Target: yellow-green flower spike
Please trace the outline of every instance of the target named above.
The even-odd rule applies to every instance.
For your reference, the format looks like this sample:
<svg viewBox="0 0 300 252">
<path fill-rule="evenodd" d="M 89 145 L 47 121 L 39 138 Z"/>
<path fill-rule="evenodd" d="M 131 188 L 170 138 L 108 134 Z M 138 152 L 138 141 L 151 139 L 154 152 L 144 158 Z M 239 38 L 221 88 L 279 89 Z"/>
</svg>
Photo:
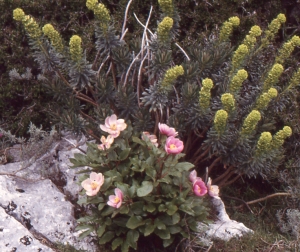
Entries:
<svg viewBox="0 0 300 252">
<path fill-rule="evenodd" d="M 271 87 L 277 83 L 284 69 L 282 65 L 277 63 L 275 64 L 274 64 L 271 70 L 270 70 L 266 79 L 264 82 L 263 87 L 263 91 L 265 92 Z"/>
<path fill-rule="evenodd" d="M 232 17 L 230 17 L 228 21 L 231 23 L 232 23 L 233 26 L 239 26 L 240 24 L 240 19 L 236 16 Z"/>
<path fill-rule="evenodd" d="M 211 90 L 213 86 L 213 81 L 211 79 L 207 78 L 202 81 L 202 87 L 199 93 L 199 104 L 201 108 L 205 110 L 205 109 L 209 108 L 210 104 L 211 94 Z"/>
<path fill-rule="evenodd" d="M 64 47 L 63 48 L 63 44 L 62 39 L 60 35 L 54 28 L 51 24 L 46 24 L 42 29 L 45 36 L 47 36 L 49 38 L 52 45 L 58 52 L 62 52 Z"/>
<path fill-rule="evenodd" d="M 235 100 L 233 95 L 229 93 L 224 93 L 221 97 L 221 101 L 224 109 L 229 113 L 233 111 L 235 108 Z"/>
<path fill-rule="evenodd" d="M 222 42 L 227 41 L 229 40 L 229 36 L 232 34 L 233 28 L 234 27 L 238 26 L 240 24 L 240 20 L 237 16 L 229 18 L 229 20 L 224 22 L 221 28 L 219 37 L 219 41 Z"/>
<path fill-rule="evenodd" d="M 216 112 L 214 120 L 214 126 L 219 135 L 222 135 L 225 130 L 227 122 L 228 117 L 228 113 L 225 110 L 221 109 Z"/>
<path fill-rule="evenodd" d="M 268 90 L 268 94 L 271 99 L 273 99 L 277 97 L 278 96 L 278 92 L 277 89 L 273 88 L 271 88 Z"/>
<path fill-rule="evenodd" d="M 238 68 L 242 63 L 247 55 L 249 54 L 249 50 L 247 46 L 245 44 L 241 44 L 234 53 L 232 59 L 232 68 L 231 72 L 235 72 L 233 71 Z"/>
<path fill-rule="evenodd" d="M 285 139 L 291 136 L 292 134 L 292 130 L 289 126 L 285 126 L 282 130 L 278 131 L 273 137 L 272 146 L 275 150 L 276 149 L 280 148 L 283 144 Z"/>
<path fill-rule="evenodd" d="M 165 41 L 169 40 L 170 32 L 173 26 L 173 19 L 169 17 L 165 17 L 158 25 L 157 32 L 159 41 Z"/>
<path fill-rule="evenodd" d="M 32 39 L 37 39 L 41 37 L 42 36 L 42 32 L 39 27 L 39 26 L 35 20 L 30 16 L 29 15 L 25 15 L 22 21 L 22 22 L 24 25 L 25 29 L 29 35 Z"/>
<path fill-rule="evenodd" d="M 161 83 L 161 88 L 164 90 L 170 90 L 172 88 L 172 84 L 179 76 L 184 74 L 184 70 L 182 66 L 175 66 L 167 70 Z"/>
<path fill-rule="evenodd" d="M 286 21 L 286 16 L 284 14 L 280 13 L 281 14 L 278 14 L 277 18 L 281 24 L 285 23 Z"/>
<path fill-rule="evenodd" d="M 262 33 L 262 31 L 260 27 L 256 25 L 254 26 L 252 26 L 249 33 L 250 36 L 257 37 L 261 35 Z"/>
<path fill-rule="evenodd" d="M 300 46 L 300 37 L 296 35 L 294 35 L 290 41 L 295 47 L 298 46 Z"/>
<path fill-rule="evenodd" d="M 98 0 L 87 0 L 86 5 L 89 10 L 94 10 L 97 4 L 98 4 Z"/>
<path fill-rule="evenodd" d="M 25 15 L 24 11 L 20 8 L 18 8 L 14 10 L 13 13 L 13 19 L 15 19 L 17 21 L 22 21 L 24 19 Z"/>
<path fill-rule="evenodd" d="M 241 87 L 243 82 L 248 78 L 248 74 L 246 70 L 242 69 L 240 69 L 232 79 L 230 83 L 229 88 L 230 92 L 235 93 L 239 91 Z"/>
<path fill-rule="evenodd" d="M 260 112 L 256 110 L 252 110 L 246 118 L 243 123 L 241 134 L 244 135 L 249 135 L 253 132 L 261 118 L 261 116 Z"/>
<path fill-rule="evenodd" d="M 262 132 L 257 144 L 256 149 L 256 155 L 259 155 L 265 153 L 271 149 L 272 145 L 272 136 L 270 132 Z"/>
<path fill-rule="evenodd" d="M 76 62 L 79 62 L 81 60 L 83 51 L 81 45 L 82 41 L 80 37 L 76 35 L 73 35 L 70 40 L 69 45 L 70 45 L 70 49 L 71 59 Z"/>
<path fill-rule="evenodd" d="M 274 88 L 270 88 L 267 93 L 264 93 L 257 99 L 255 107 L 256 110 L 261 110 L 266 109 L 268 105 L 271 100 L 272 99 L 277 97 L 278 93 L 278 91 Z"/>
<path fill-rule="evenodd" d="M 289 82 L 289 83 L 288 87 L 284 90 L 286 91 L 290 90 L 299 85 L 300 81 L 300 69 L 298 69 L 293 75 Z"/>
<path fill-rule="evenodd" d="M 266 46 L 270 43 L 270 41 L 274 39 L 275 35 L 279 32 L 278 31 L 283 23 L 285 23 L 286 19 L 285 15 L 283 14 L 279 14 L 276 18 L 272 20 L 272 21 L 269 25 L 267 30 L 265 31 L 265 35 L 261 42 L 261 47 L 259 48 L 262 48 Z"/>
<path fill-rule="evenodd" d="M 171 0 L 158 0 L 159 5 L 163 13 L 167 14 L 165 15 L 168 16 L 173 17 L 174 9 L 173 5 L 173 1 Z"/>
</svg>

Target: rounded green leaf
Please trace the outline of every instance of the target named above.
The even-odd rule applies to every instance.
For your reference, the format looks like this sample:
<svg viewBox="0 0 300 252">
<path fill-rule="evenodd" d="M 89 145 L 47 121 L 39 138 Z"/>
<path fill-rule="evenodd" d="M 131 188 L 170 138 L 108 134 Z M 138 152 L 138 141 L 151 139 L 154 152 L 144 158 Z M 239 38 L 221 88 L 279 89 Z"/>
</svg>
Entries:
<svg viewBox="0 0 300 252">
<path fill-rule="evenodd" d="M 148 181 L 143 181 L 141 187 L 137 189 L 137 193 L 138 197 L 142 197 L 146 196 L 152 192 L 153 190 L 153 186 L 152 182 Z"/>
<path fill-rule="evenodd" d="M 126 227 L 132 229 L 134 229 L 142 225 L 144 225 L 144 221 L 141 221 L 144 219 L 140 216 L 131 216 L 126 224 Z"/>
</svg>

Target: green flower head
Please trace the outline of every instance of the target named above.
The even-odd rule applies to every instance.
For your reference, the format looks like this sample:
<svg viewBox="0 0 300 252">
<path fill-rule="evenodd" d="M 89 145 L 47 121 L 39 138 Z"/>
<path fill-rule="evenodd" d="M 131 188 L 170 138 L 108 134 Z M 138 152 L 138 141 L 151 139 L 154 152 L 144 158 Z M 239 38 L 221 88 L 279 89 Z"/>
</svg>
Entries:
<svg viewBox="0 0 300 252">
<path fill-rule="evenodd" d="M 24 11 L 20 8 L 18 8 L 14 10 L 13 13 L 13 19 L 15 19 L 17 21 L 22 21 L 24 19 L 25 15 Z"/>
<path fill-rule="evenodd" d="M 254 26 L 252 26 L 249 33 L 251 36 L 257 37 L 261 35 L 262 31 L 260 27 L 256 25 Z"/>
<path fill-rule="evenodd" d="M 220 33 L 219 38 L 221 42 L 223 41 L 227 41 L 233 30 L 233 24 L 230 22 L 227 21 L 223 23 Z"/>
<path fill-rule="evenodd" d="M 283 144 L 285 139 L 291 136 L 292 134 L 292 130 L 289 126 L 285 126 L 282 130 L 279 131 L 274 135 L 272 143 L 272 147 L 276 149 L 280 148 Z"/>
<path fill-rule="evenodd" d="M 83 51 L 81 45 L 82 41 L 80 37 L 77 35 L 73 35 L 70 40 L 69 45 L 70 45 L 70 49 L 71 59 L 76 62 L 78 62 L 80 61 L 82 57 L 82 53 Z"/>
<path fill-rule="evenodd" d="M 51 24 L 46 24 L 42 29 L 44 34 L 50 39 L 52 45 L 57 51 L 62 52 L 63 50 L 63 46 L 62 39 L 60 35 L 54 28 Z"/>
<path fill-rule="evenodd" d="M 255 37 L 250 35 L 246 35 L 245 39 L 243 40 L 243 44 L 244 44 L 248 47 L 246 48 L 252 49 L 254 46 L 256 42 L 256 38 Z"/>
<path fill-rule="evenodd" d="M 173 15 L 174 9 L 173 5 L 173 1 L 171 0 L 158 0 L 159 5 L 161 9 L 166 15 L 167 16 L 168 16 L 172 17 Z"/>
<path fill-rule="evenodd" d="M 248 78 L 248 74 L 246 70 L 242 69 L 240 69 L 232 79 L 229 86 L 230 92 L 231 92 L 235 93 L 239 91 L 241 87 L 243 82 Z"/>
<path fill-rule="evenodd" d="M 278 14 L 277 18 L 281 24 L 285 23 L 286 21 L 286 16 L 285 15 L 281 13 L 282 14 Z"/>
<path fill-rule="evenodd" d="M 262 132 L 257 144 L 256 149 L 256 154 L 261 154 L 266 152 L 271 149 L 272 136 L 270 132 Z"/>
<path fill-rule="evenodd" d="M 270 70 L 266 79 L 263 86 L 263 90 L 266 92 L 267 90 L 278 82 L 279 78 L 281 75 L 284 69 L 282 65 L 278 63 L 277 63 L 275 64 L 274 64 L 271 70 Z"/>
<path fill-rule="evenodd" d="M 179 76 L 184 74 L 184 70 L 182 66 L 174 66 L 174 67 L 167 70 L 161 83 L 161 88 L 165 90 L 170 90 L 172 86 L 172 84 Z"/>
<path fill-rule="evenodd" d="M 25 15 L 22 21 L 24 25 L 26 31 L 27 31 L 29 36 L 33 39 L 38 39 L 42 36 L 42 32 L 39 27 L 39 26 L 35 20 L 30 16 L 29 15 Z"/>
<path fill-rule="evenodd" d="M 226 93 L 221 96 L 221 101 L 224 109 L 229 113 L 235 109 L 235 100 L 232 94 L 228 93 Z"/>
<path fill-rule="evenodd" d="M 243 61 L 248 54 L 249 54 L 249 50 L 247 46 L 245 44 L 241 44 L 234 53 L 232 59 L 232 65 L 233 69 L 237 69 Z"/>
<path fill-rule="evenodd" d="M 244 121 L 242 128 L 242 130 L 241 134 L 244 135 L 250 135 L 254 130 L 255 129 L 258 122 L 261 118 L 261 116 L 260 112 L 256 110 L 252 110 L 249 114 Z"/>
<path fill-rule="evenodd" d="M 202 87 L 199 93 L 199 104 L 202 109 L 206 109 L 209 108 L 211 96 L 211 90 L 213 86 L 213 81 L 211 79 L 207 78 L 202 81 Z"/>
<path fill-rule="evenodd" d="M 94 10 L 96 6 L 98 3 L 98 1 L 96 0 L 87 0 L 86 5 L 89 10 Z"/>
<path fill-rule="evenodd" d="M 272 99 L 277 97 L 278 93 L 277 89 L 273 88 L 271 88 L 268 90 L 268 94 L 270 97 Z"/>
<path fill-rule="evenodd" d="M 173 19 L 169 17 L 165 17 L 158 25 L 157 31 L 158 37 L 159 39 L 164 40 L 162 41 L 168 40 L 170 32 L 173 26 Z"/>
<path fill-rule="evenodd" d="M 223 133 L 225 130 L 227 122 L 228 114 L 225 110 L 221 109 L 216 112 L 214 120 L 214 126 L 219 135 L 223 134 Z"/>
<path fill-rule="evenodd" d="M 233 26 L 239 26 L 240 22 L 240 19 L 236 16 L 229 18 L 229 22 L 232 23 Z"/>
<path fill-rule="evenodd" d="M 300 37 L 295 35 L 295 36 L 292 37 L 291 42 L 294 46 L 300 46 Z"/>
</svg>

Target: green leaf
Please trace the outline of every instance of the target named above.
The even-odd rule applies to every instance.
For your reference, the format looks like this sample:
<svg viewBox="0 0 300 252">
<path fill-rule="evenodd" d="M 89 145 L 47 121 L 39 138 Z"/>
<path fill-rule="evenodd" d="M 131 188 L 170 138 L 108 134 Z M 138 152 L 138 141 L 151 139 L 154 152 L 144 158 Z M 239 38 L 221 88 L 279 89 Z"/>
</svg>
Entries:
<svg viewBox="0 0 300 252">
<path fill-rule="evenodd" d="M 137 202 L 133 202 L 135 203 L 131 204 L 130 209 L 135 215 L 141 215 L 145 212 L 143 210 L 144 203 L 143 201 L 139 201 Z"/>
<path fill-rule="evenodd" d="M 180 162 L 181 163 L 177 163 L 175 166 L 175 170 L 176 169 L 180 171 L 188 171 L 195 166 L 191 163 L 187 162 Z"/>
<path fill-rule="evenodd" d="M 167 247 L 173 243 L 174 239 L 174 237 L 169 238 L 171 239 L 164 239 L 163 242 L 163 246 L 166 247 Z"/>
<path fill-rule="evenodd" d="M 135 196 L 136 192 L 136 187 L 137 186 L 133 185 L 128 189 L 128 194 L 130 198 L 133 198 Z"/>
<path fill-rule="evenodd" d="M 158 208 L 158 211 L 161 212 L 165 212 L 167 209 L 166 205 L 162 204 L 160 204 Z"/>
<path fill-rule="evenodd" d="M 137 241 L 139 237 L 139 232 L 135 230 L 131 230 L 127 233 L 126 240 L 129 245 L 130 246 L 135 249 L 137 249 Z"/>
<path fill-rule="evenodd" d="M 171 225 L 173 226 L 169 226 L 168 228 L 171 234 L 175 234 L 180 232 L 182 229 L 181 227 L 176 225 Z"/>
<path fill-rule="evenodd" d="M 147 236 L 151 234 L 154 230 L 156 226 L 151 224 L 147 224 L 149 225 L 146 225 L 144 233 L 144 236 Z"/>
<path fill-rule="evenodd" d="M 178 208 L 177 206 L 172 204 L 168 204 L 167 207 L 168 211 L 167 209 L 167 214 L 170 215 L 176 214 L 174 213 L 177 212 Z"/>
<path fill-rule="evenodd" d="M 105 177 L 104 183 L 101 187 L 100 191 L 104 192 L 108 190 L 108 189 L 112 184 L 112 178 L 111 177 L 107 177 L 106 179 Z"/>
<path fill-rule="evenodd" d="M 179 209 L 188 214 L 194 216 L 195 213 L 194 212 L 191 208 L 185 205 L 181 205 L 179 208 Z"/>
<path fill-rule="evenodd" d="M 131 150 L 131 148 L 127 148 L 123 150 L 119 155 L 119 160 L 121 161 L 125 160 L 128 156 Z"/>
<path fill-rule="evenodd" d="M 113 223 L 121 227 L 126 227 L 126 224 L 128 220 L 128 217 L 118 217 L 113 219 Z"/>
<path fill-rule="evenodd" d="M 128 205 L 122 205 L 120 209 L 119 210 L 121 214 L 128 214 L 129 210 L 129 209 Z"/>
<path fill-rule="evenodd" d="M 132 229 L 134 229 L 142 225 L 144 225 L 144 221 L 141 221 L 144 219 L 140 216 L 131 216 L 126 224 L 126 227 Z"/>
<path fill-rule="evenodd" d="M 99 203 L 98 208 L 99 212 L 100 211 L 108 204 L 104 203 Z"/>
<path fill-rule="evenodd" d="M 111 161 L 118 161 L 118 157 L 115 151 L 112 150 L 108 152 L 110 153 L 107 154 L 108 159 Z"/>
<path fill-rule="evenodd" d="M 128 252 L 129 250 L 129 245 L 127 241 L 126 240 L 122 243 L 121 247 L 121 251 L 124 252 Z"/>
<path fill-rule="evenodd" d="M 101 215 L 103 216 L 107 216 L 111 214 L 115 211 L 115 208 L 108 206 L 103 208 L 105 209 L 101 211 Z"/>
<path fill-rule="evenodd" d="M 154 224 L 157 228 L 157 229 L 161 230 L 165 230 L 166 229 L 166 225 L 158 219 L 155 219 Z"/>
<path fill-rule="evenodd" d="M 114 250 L 121 245 L 124 241 L 122 238 L 118 237 L 119 238 L 114 239 L 112 243 L 112 250 Z"/>
<path fill-rule="evenodd" d="M 104 202 L 104 199 L 101 197 L 94 197 L 96 198 L 89 199 L 89 203 L 95 204 Z"/>
<path fill-rule="evenodd" d="M 155 205 L 150 203 L 146 205 L 145 204 L 144 208 L 146 211 L 151 213 L 155 211 L 156 209 Z"/>
<path fill-rule="evenodd" d="M 141 187 L 137 189 L 137 193 L 138 197 L 143 197 L 151 193 L 153 189 L 153 185 L 152 182 L 148 181 L 144 181 L 143 180 L 142 185 Z"/>
<path fill-rule="evenodd" d="M 155 234 L 156 234 L 162 239 L 169 239 L 171 238 L 169 230 L 165 229 L 166 230 L 162 230 L 157 229 L 155 230 Z"/>
<path fill-rule="evenodd" d="M 79 239 L 83 239 L 89 235 L 93 230 L 94 229 L 89 229 L 83 232 L 79 235 Z"/>
<path fill-rule="evenodd" d="M 177 224 L 180 220 L 180 214 L 178 212 L 174 213 L 174 215 L 172 217 L 172 222 L 173 224 Z"/>
<path fill-rule="evenodd" d="M 100 226 L 97 230 L 97 233 L 98 237 L 101 237 L 105 231 L 106 229 L 106 225 L 104 225 Z"/>
<path fill-rule="evenodd" d="M 139 138 L 134 136 L 132 137 L 132 141 L 139 144 L 143 146 L 146 146 L 146 143 Z"/>
<path fill-rule="evenodd" d="M 100 237 L 99 244 L 104 244 L 110 241 L 114 238 L 115 234 L 114 232 L 110 231 L 106 232 L 101 238 Z"/>
<path fill-rule="evenodd" d="M 81 198 L 77 201 L 77 205 L 78 204 L 80 205 L 87 204 L 87 197 L 85 196 Z"/>
</svg>

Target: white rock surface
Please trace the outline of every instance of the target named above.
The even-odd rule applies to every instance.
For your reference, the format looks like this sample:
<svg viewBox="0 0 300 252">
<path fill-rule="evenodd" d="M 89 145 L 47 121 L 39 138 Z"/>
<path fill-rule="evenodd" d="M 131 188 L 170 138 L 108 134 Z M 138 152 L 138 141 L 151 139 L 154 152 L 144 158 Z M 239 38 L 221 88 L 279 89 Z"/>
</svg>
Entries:
<svg viewBox="0 0 300 252">
<path fill-rule="evenodd" d="M 74 170 L 69 168 L 70 163 L 69 158 L 74 156 L 74 153 L 80 151 L 65 141 L 61 141 L 54 144 L 52 149 L 32 164 L 27 161 L 12 163 L 0 166 L 0 251 L 4 252 L 21 251 L 19 252 L 36 251 L 57 251 L 53 245 L 58 242 L 71 245 L 78 249 L 84 250 L 90 252 L 99 251 L 97 247 L 93 242 L 91 237 L 83 240 L 78 239 L 78 232 L 74 231 L 76 225 L 76 221 L 74 217 L 74 205 L 67 199 L 75 199 L 80 188 L 76 183 L 77 179 L 76 173 L 78 169 Z"/>
<path fill-rule="evenodd" d="M 208 230 L 206 233 L 207 236 L 211 238 L 217 238 L 226 241 L 230 240 L 232 238 L 236 237 L 240 237 L 244 235 L 249 233 L 253 233 L 253 230 L 247 228 L 244 224 L 230 219 L 226 211 L 225 206 L 221 198 L 216 196 L 212 198 L 212 202 L 216 212 L 217 212 L 217 216 L 218 220 L 208 226 Z"/>
</svg>

